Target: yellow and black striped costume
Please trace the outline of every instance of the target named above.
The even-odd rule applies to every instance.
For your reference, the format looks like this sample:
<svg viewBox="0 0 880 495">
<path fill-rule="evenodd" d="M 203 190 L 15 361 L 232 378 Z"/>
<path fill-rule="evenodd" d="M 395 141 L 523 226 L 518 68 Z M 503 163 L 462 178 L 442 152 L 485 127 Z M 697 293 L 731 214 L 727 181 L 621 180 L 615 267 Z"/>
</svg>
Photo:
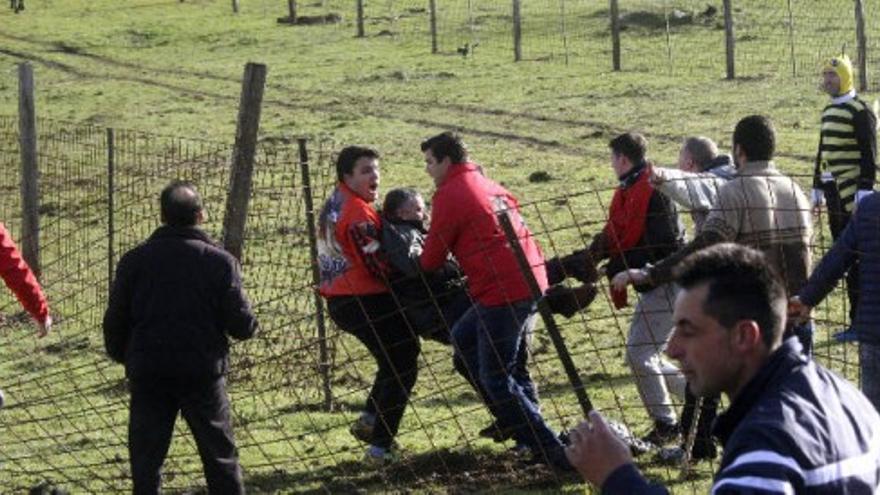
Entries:
<svg viewBox="0 0 880 495">
<path fill-rule="evenodd" d="M 873 190 L 876 173 L 876 117 L 870 107 L 856 95 L 846 101 L 827 105 L 822 112 L 820 141 L 814 176 L 814 187 L 818 189 L 822 188 L 822 173 L 830 173 L 839 195 L 843 215 L 848 217 L 853 211 L 856 190 Z"/>
</svg>

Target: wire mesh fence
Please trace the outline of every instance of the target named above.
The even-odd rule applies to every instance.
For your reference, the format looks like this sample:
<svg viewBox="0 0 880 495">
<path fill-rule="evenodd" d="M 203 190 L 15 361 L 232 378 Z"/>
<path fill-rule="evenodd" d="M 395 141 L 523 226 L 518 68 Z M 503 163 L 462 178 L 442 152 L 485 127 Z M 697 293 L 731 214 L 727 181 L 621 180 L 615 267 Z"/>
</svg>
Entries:
<svg viewBox="0 0 880 495">
<path fill-rule="evenodd" d="M 376 369 L 373 357 L 355 338 L 329 324 L 326 341 L 318 332 L 319 311 L 315 303 L 300 153 L 296 140 L 275 137 L 259 142 L 242 263 L 246 288 L 262 327 L 257 338 L 233 346 L 229 382 L 237 441 L 248 484 L 254 491 L 278 490 L 332 492 L 366 489 L 504 489 L 554 487 L 574 482 L 574 477 L 528 464 L 477 434 L 491 419 L 475 391 L 453 368 L 450 346 L 425 341 L 418 359 L 419 377 L 397 439 L 407 450 L 402 462 L 387 471 L 361 464 L 362 447 L 347 431 L 362 406 Z M 158 193 L 172 178 L 194 181 L 202 195 L 208 215 L 205 231 L 221 240 L 221 216 L 228 188 L 232 150 L 228 144 L 39 119 L 40 206 L 43 278 L 58 330 L 47 342 L 33 343 L 26 335 L 16 302 L 5 291 L 0 294 L 0 344 L 4 352 L 0 375 L 10 403 L 0 414 L 5 439 L 0 445 L 2 485 L 17 492 L 48 481 L 75 491 L 123 491 L 131 483 L 126 448 L 128 397 L 123 371 L 105 356 L 100 330 L 112 268 L 123 252 L 146 239 L 159 224 Z M 612 309 L 605 280 L 599 282 L 600 294 L 590 307 L 568 319 L 557 318 L 569 351 L 596 408 L 637 432 L 647 428 L 649 420 L 625 362 L 625 343 L 633 311 Z M 548 258 L 583 248 L 605 223 L 613 186 L 597 181 L 586 187 L 553 187 L 553 194 L 523 203 L 521 211 Z M 528 365 L 540 391 L 543 415 L 556 430 L 573 427 L 583 416 L 542 322 L 537 324 Z M 855 380 L 859 379 L 854 345 L 832 345 L 829 333 L 844 327 L 847 319 L 841 290 L 817 311 L 816 356 L 832 368 Z M 17 118 L 0 117 L 1 217 L 16 236 L 20 227 Z M 165 467 L 165 489 L 187 490 L 201 485 L 201 466 L 193 440 L 180 421 Z M 316 138 L 307 140 L 311 188 L 318 209 L 337 182 L 332 162 L 339 145 L 331 140 Z M 700 464 L 694 479 L 681 480 L 677 469 L 648 464 L 651 473 L 687 492 L 707 485 L 713 464 Z M 811 247 L 816 260 L 828 248 L 829 241 L 819 228 Z"/>
</svg>

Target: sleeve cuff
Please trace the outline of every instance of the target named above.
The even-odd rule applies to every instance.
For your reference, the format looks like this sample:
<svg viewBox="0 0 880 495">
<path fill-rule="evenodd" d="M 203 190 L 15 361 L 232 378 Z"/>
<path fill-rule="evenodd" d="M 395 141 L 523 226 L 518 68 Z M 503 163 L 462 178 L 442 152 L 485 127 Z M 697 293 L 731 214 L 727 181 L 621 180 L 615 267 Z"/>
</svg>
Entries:
<svg viewBox="0 0 880 495">
<path fill-rule="evenodd" d="M 855 198 L 857 204 L 861 202 L 864 198 L 873 194 L 873 190 L 858 189 L 856 193 Z"/>
<path fill-rule="evenodd" d="M 606 479 L 602 485 L 601 490 L 601 495 L 630 495 L 636 493 L 646 493 L 650 485 L 647 480 L 643 477 L 635 465 L 631 463 L 627 463 L 614 470 Z"/>
</svg>

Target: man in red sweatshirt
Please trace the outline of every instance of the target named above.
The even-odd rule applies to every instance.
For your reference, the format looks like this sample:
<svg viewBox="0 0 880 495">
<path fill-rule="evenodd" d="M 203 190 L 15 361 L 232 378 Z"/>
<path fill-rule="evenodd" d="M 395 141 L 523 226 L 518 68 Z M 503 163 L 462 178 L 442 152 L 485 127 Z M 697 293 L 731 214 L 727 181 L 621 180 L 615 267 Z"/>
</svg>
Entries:
<svg viewBox="0 0 880 495">
<path fill-rule="evenodd" d="M 437 189 L 433 197 L 431 225 L 420 260 L 423 269 L 430 272 L 441 268 L 450 253 L 455 257 L 467 279 L 468 289 L 475 304 L 453 325 L 452 336 L 456 357 L 462 359 L 471 378 L 480 384 L 486 393 L 487 404 L 501 430 L 509 431 L 518 444 L 529 447 L 537 460 L 560 468 L 571 469 L 559 440 L 541 416 L 534 385 L 524 368 L 526 363 L 521 354 L 534 325 L 536 305 L 507 240 L 497 221 L 496 214 L 503 211 L 510 216 L 523 250 L 542 291 L 547 287 L 544 257 L 536 241 L 520 216 L 517 200 L 506 189 L 484 176 L 479 166 L 468 161 L 467 150 L 459 136 L 446 131 L 421 143 L 428 174 L 434 179 Z"/>
<path fill-rule="evenodd" d="M 41 287 L 34 274 L 23 258 L 6 227 L 0 222 L 0 277 L 11 290 L 23 307 L 35 321 L 37 325 L 37 335 L 41 338 L 48 334 L 52 324 L 52 319 L 49 313 L 49 308 Z M 0 390 L 0 408 L 4 402 L 4 396 Z"/>
</svg>

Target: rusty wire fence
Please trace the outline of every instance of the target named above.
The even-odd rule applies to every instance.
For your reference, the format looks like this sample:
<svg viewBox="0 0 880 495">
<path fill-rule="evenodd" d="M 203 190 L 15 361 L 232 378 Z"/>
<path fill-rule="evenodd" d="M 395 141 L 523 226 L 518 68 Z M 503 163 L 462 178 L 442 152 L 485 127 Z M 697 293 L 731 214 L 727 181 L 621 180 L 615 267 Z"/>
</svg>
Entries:
<svg viewBox="0 0 880 495">
<path fill-rule="evenodd" d="M 419 379 L 397 440 L 407 449 L 401 464 L 382 471 L 360 463 L 363 447 L 347 433 L 370 387 L 374 365 L 367 350 L 326 320 L 326 337 L 320 331 L 322 315 L 314 296 L 300 141 L 277 137 L 259 142 L 242 261 L 246 288 L 262 327 L 258 337 L 233 346 L 229 380 L 236 434 L 248 486 L 253 491 L 347 492 L 361 490 L 465 490 L 552 489 L 575 484 L 575 477 L 529 465 L 476 434 L 490 419 L 478 397 L 452 368 L 450 347 L 425 342 L 419 361 Z M 75 492 L 120 492 L 131 486 L 126 447 L 128 398 L 123 372 L 104 354 L 101 327 L 111 271 L 122 253 L 148 237 L 159 221 L 157 192 L 174 177 L 194 181 L 202 194 L 209 217 L 204 229 L 219 241 L 230 172 L 231 145 L 40 119 L 38 129 L 39 145 L 42 278 L 57 322 L 56 332 L 44 342 L 33 340 L 12 296 L 0 292 L 0 387 L 7 392 L 9 405 L 0 412 L 0 485 L 17 492 L 48 482 Z M 568 319 L 558 318 L 569 352 L 596 407 L 639 433 L 647 428 L 648 419 L 623 358 L 632 309 L 612 310 L 605 280 L 600 282 L 600 294 L 589 308 Z M 522 213 L 549 258 L 585 246 L 604 224 L 614 186 L 550 187 L 546 196 L 523 203 Z M 540 389 L 544 416 L 555 429 L 572 428 L 583 415 L 542 324 L 538 324 L 532 344 L 531 370 Z M 840 289 L 817 310 L 816 354 L 823 363 L 855 380 L 859 379 L 855 346 L 832 344 L 829 335 L 847 324 Z M 20 236 L 17 118 L 0 117 L 0 215 L 15 236 Z M 192 438 L 180 421 L 165 467 L 165 489 L 183 492 L 201 486 L 201 467 Z M 333 161 L 339 143 L 313 137 L 304 141 L 313 203 L 318 209 L 336 183 Z M 695 479 L 681 479 L 676 468 L 660 467 L 644 461 L 653 475 L 675 483 L 676 490 L 690 492 L 706 488 L 713 464 L 700 465 Z M 830 245 L 823 229 L 816 229 L 812 248 L 816 260 Z"/>
</svg>

